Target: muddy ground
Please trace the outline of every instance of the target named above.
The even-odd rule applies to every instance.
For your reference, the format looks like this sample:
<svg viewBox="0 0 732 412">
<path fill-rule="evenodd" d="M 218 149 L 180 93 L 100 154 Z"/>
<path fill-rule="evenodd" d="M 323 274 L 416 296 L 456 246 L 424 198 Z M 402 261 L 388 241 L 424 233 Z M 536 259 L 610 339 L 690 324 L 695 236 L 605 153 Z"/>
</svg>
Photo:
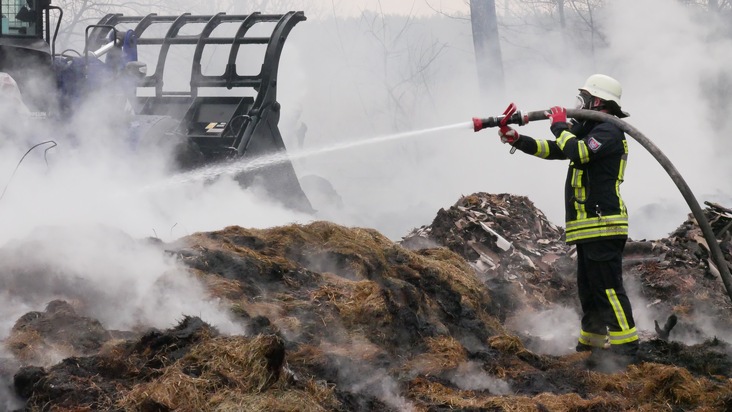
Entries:
<svg viewBox="0 0 732 412">
<path fill-rule="evenodd" d="M 29 312 L 17 319 L 4 345 L 6 355 L 0 364 L 0 375 L 9 382 L 8 395 L 19 399 L 17 410 L 38 411 L 455 411 L 683 411 L 732 411 L 732 348 L 724 331 L 730 331 L 732 304 L 715 269 L 710 267 L 708 250 L 698 227 L 691 218 L 666 239 L 630 241 L 626 249 L 625 272 L 644 315 L 662 325 L 673 314 L 679 323 L 661 340 L 652 326 L 641 331 L 641 363 L 600 370 L 586 366 L 587 353 L 573 353 L 574 332 L 553 335 L 525 322 L 548 313 L 567 314 L 558 326 L 574 331 L 578 304 L 574 282 L 574 250 L 563 243 L 563 229 L 553 224 L 525 197 L 476 193 L 437 213 L 432 224 L 416 229 L 395 243 L 372 229 L 342 227 L 325 221 L 260 230 L 232 227 L 215 232 L 197 233 L 168 244 L 155 239 L 130 240 L 172 257 L 206 287 L 210 297 L 228 308 L 231 319 L 247 331 L 242 334 L 226 334 L 191 312 L 166 329 L 140 328 L 129 331 L 109 330 L 85 309 L 83 294 L 48 301 L 43 310 Z M 35 246 L 21 242 L 0 252 L 3 288 L 17 290 L 24 276 L 50 276 L 48 265 L 7 263 Z M 730 225 L 732 213 L 711 206 L 706 211 L 730 262 Z"/>
</svg>

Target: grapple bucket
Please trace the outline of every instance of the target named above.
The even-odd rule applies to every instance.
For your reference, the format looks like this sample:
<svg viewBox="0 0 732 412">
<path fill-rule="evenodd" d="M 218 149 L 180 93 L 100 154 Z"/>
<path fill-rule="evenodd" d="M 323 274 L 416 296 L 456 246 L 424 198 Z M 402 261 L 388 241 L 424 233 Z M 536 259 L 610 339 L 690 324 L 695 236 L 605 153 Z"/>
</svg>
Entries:
<svg viewBox="0 0 732 412">
<path fill-rule="evenodd" d="M 119 32 L 134 30 L 137 40 L 138 60 L 147 64 L 147 74 L 137 84 L 137 113 L 141 115 L 166 116 L 179 120 L 178 132 L 186 135 L 189 142 L 195 143 L 205 163 L 221 161 L 236 156 L 257 157 L 284 151 L 285 147 L 278 127 L 280 106 L 277 100 L 277 81 L 279 61 L 285 40 L 294 26 L 307 18 L 302 11 L 293 11 L 283 14 L 270 14 L 228 15 L 224 13 L 208 16 L 185 14 L 178 16 L 161 16 L 154 14 L 143 16 L 106 15 L 89 33 L 87 47 L 95 48 L 106 44 L 113 28 Z M 277 198 L 290 206 L 303 210 L 311 210 L 310 204 L 302 190 L 291 163 L 287 161 L 237 177 L 244 185 L 258 182 Z"/>
</svg>

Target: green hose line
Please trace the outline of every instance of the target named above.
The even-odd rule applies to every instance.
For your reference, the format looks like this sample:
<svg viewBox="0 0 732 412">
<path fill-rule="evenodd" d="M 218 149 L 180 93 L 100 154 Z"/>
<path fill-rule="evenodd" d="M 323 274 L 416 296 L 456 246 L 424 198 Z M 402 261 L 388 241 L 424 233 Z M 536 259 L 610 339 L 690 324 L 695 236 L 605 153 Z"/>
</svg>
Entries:
<svg viewBox="0 0 732 412">
<path fill-rule="evenodd" d="M 576 109 L 567 109 L 567 117 L 582 120 L 589 120 L 613 123 L 637 141 L 661 164 L 678 188 L 689 206 L 702 231 L 704 237 L 708 245 L 712 259 L 720 274 L 728 295 L 732 301 L 732 279 L 729 268 L 711 227 L 693 193 L 683 178 L 675 167 L 662 151 L 657 147 L 637 129 L 624 121 L 612 115 L 596 111 Z M 547 120 L 546 111 L 533 111 L 525 114 L 529 121 Z"/>
</svg>

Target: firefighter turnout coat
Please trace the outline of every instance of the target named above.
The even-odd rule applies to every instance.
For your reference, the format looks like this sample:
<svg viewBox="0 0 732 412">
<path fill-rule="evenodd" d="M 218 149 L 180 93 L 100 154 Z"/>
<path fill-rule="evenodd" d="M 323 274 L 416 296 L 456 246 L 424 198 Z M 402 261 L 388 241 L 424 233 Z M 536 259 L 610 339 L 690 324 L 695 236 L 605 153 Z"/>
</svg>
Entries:
<svg viewBox="0 0 732 412">
<path fill-rule="evenodd" d="M 523 135 L 515 142 L 514 146 L 525 153 L 545 159 L 570 160 L 565 188 L 566 243 L 571 244 L 603 239 L 626 239 L 628 235 L 628 219 L 627 210 L 620 194 L 620 185 L 623 181 L 627 161 L 628 145 L 622 130 L 611 123 L 586 121 L 570 125 L 565 122 L 556 122 L 550 127 L 557 140 L 542 140 Z"/>
</svg>

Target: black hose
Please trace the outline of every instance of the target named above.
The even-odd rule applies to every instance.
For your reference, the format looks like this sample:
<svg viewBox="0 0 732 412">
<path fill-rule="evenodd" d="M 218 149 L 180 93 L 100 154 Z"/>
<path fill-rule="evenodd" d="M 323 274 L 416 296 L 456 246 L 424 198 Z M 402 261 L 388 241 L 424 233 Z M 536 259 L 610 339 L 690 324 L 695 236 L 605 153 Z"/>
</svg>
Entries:
<svg viewBox="0 0 732 412">
<path fill-rule="evenodd" d="M 29 148 L 19 161 L 4 188 L 0 194 L 0 200 L 3 199 L 9 186 L 18 170 L 20 166 L 28 154 L 32 152 L 36 148 L 43 145 L 50 144 L 51 146 L 47 147 L 44 151 L 44 158 L 47 168 L 48 166 L 47 151 L 57 146 L 57 142 L 50 140 L 36 144 Z"/>
<path fill-rule="evenodd" d="M 671 161 L 663 154 L 661 150 L 657 147 L 637 129 L 624 121 L 612 115 L 596 111 L 576 109 L 567 109 L 567 117 L 582 120 L 589 120 L 612 123 L 639 142 L 661 165 L 666 171 L 678 188 L 689 206 L 699 226 L 708 245 L 712 259 L 719 272 L 728 295 L 732 301 L 732 275 L 713 231 L 700 206 L 689 187 Z M 535 111 L 524 114 L 529 122 L 532 121 L 547 120 L 546 111 Z"/>
</svg>

